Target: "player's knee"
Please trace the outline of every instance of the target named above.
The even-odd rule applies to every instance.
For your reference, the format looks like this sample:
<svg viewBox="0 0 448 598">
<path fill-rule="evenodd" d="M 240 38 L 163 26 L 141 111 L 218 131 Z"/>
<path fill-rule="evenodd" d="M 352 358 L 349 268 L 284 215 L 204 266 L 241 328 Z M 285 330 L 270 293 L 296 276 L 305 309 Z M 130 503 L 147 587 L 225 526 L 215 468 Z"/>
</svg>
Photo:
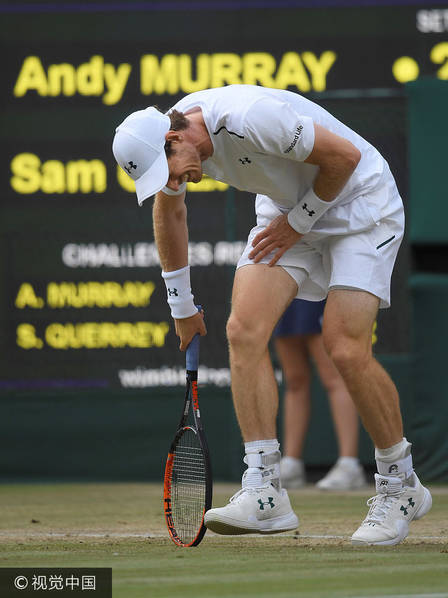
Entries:
<svg viewBox="0 0 448 598">
<path fill-rule="evenodd" d="M 359 340 L 341 335 L 334 337 L 327 335 L 324 339 L 326 349 L 329 355 L 336 367 L 342 375 L 355 371 L 363 372 L 368 364 L 371 357 L 370 351 L 366 348 L 365 343 Z"/>
<path fill-rule="evenodd" d="M 263 342 L 263 336 L 261 328 L 241 318 L 234 314 L 231 314 L 227 323 L 226 332 L 229 345 L 231 349 L 236 350 L 241 349 L 253 351 L 257 349 Z"/>
</svg>

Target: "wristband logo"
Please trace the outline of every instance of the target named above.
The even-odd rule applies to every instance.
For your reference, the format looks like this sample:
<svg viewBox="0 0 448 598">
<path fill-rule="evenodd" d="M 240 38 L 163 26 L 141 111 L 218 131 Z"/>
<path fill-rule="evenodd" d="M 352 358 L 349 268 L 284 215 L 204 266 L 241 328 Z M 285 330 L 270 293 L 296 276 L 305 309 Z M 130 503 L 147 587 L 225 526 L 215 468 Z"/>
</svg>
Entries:
<svg viewBox="0 0 448 598">
<path fill-rule="evenodd" d="M 302 207 L 302 209 L 306 211 L 309 217 L 313 217 L 315 215 L 315 211 L 313 210 L 309 210 L 307 204 L 308 203 L 304 203 Z"/>
<path fill-rule="evenodd" d="M 168 295 L 169 297 L 174 296 L 178 297 L 179 296 L 178 293 L 177 288 L 168 288 Z"/>
</svg>

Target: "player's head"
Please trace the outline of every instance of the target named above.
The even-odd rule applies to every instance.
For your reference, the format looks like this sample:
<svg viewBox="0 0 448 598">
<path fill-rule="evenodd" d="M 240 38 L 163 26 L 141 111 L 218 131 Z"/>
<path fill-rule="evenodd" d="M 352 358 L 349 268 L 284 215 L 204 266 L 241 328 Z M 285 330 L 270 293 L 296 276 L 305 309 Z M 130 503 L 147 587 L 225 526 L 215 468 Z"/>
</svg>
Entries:
<svg viewBox="0 0 448 598">
<path fill-rule="evenodd" d="M 202 170 L 197 152 L 180 132 L 189 128 L 189 122 L 185 115 L 173 109 L 168 115 L 162 113 L 155 107 L 150 107 L 130 114 L 116 129 L 112 149 L 117 162 L 129 175 L 134 180 L 139 204 L 162 189 L 166 184 L 175 189 L 185 180 L 199 182 L 202 175 Z"/>
</svg>

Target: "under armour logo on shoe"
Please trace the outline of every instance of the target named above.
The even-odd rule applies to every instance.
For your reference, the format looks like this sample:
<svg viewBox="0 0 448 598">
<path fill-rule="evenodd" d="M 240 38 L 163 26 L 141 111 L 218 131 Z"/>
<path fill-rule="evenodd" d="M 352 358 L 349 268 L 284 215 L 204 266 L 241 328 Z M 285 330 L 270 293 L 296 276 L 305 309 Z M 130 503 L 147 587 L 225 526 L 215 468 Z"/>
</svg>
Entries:
<svg viewBox="0 0 448 598">
<path fill-rule="evenodd" d="M 273 502 L 273 497 L 268 497 L 268 501 L 264 502 L 260 499 L 258 499 L 258 502 L 260 506 L 260 510 L 264 510 L 264 505 L 268 505 L 272 508 L 274 508 L 275 504 Z"/>
<path fill-rule="evenodd" d="M 176 288 L 170 289 L 171 288 L 166 289 L 168 290 L 168 295 L 171 296 L 178 296 L 178 292 Z"/>
<path fill-rule="evenodd" d="M 131 168 L 136 169 L 137 169 L 137 165 L 134 164 L 133 161 L 128 161 L 129 167 L 125 166 L 124 168 L 130 175 L 131 173 Z"/>
<path fill-rule="evenodd" d="M 400 510 L 404 512 L 404 515 L 408 515 L 408 509 L 415 506 L 415 501 L 412 500 L 412 498 L 408 498 L 408 505 L 404 506 L 403 504 L 400 508 Z"/>
<path fill-rule="evenodd" d="M 406 516 L 408 513 L 408 509 L 411 507 L 415 507 L 415 501 L 411 499 L 413 498 L 408 498 L 408 503 L 406 506 L 402 505 L 401 504 L 400 511 L 402 511 Z"/>
<path fill-rule="evenodd" d="M 302 207 L 302 209 L 306 211 L 309 216 L 311 217 L 315 215 L 315 211 L 313 210 L 309 210 L 307 204 L 308 203 L 304 203 Z"/>
<path fill-rule="evenodd" d="M 251 160 L 247 157 L 243 157 L 245 158 L 241 158 L 237 159 L 239 160 L 241 164 L 245 165 L 246 164 L 250 164 L 251 162 Z"/>
</svg>

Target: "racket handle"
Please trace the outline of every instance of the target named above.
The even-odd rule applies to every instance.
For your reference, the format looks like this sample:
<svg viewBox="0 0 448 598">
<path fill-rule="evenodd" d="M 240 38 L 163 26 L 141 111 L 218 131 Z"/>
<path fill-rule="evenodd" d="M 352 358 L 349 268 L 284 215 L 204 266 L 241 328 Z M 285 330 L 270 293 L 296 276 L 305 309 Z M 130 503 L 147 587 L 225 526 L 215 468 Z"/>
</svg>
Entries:
<svg viewBox="0 0 448 598">
<path fill-rule="evenodd" d="M 199 364 L 199 349 L 200 335 L 196 334 L 191 341 L 187 348 L 186 353 L 186 369 L 189 371 L 197 371 Z M 196 305 L 196 306 L 200 312 L 202 308 L 200 305 Z"/>
</svg>

